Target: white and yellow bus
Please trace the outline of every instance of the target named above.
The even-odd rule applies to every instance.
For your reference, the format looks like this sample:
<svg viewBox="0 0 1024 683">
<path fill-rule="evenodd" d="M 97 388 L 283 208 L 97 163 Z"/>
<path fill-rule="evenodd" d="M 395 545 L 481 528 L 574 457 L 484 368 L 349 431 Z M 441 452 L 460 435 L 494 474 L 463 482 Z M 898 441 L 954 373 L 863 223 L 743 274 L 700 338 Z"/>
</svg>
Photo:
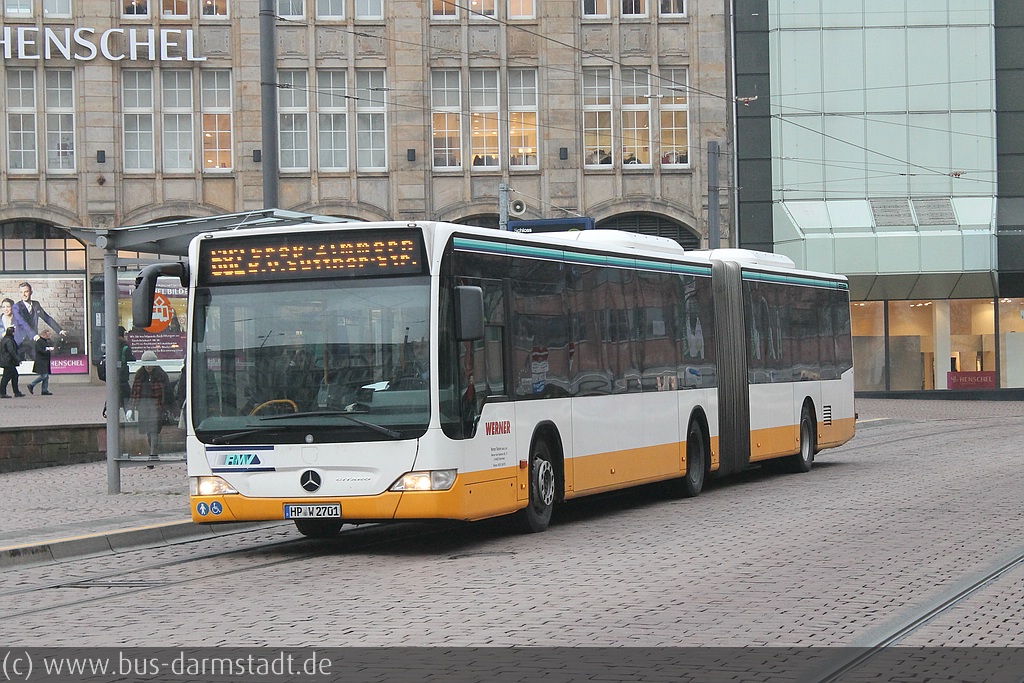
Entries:
<svg viewBox="0 0 1024 683">
<path fill-rule="evenodd" d="M 758 461 L 777 460 L 796 471 L 808 471 L 818 450 L 842 444 L 854 435 L 853 373 L 848 285 L 844 277 L 796 270 L 787 258 L 741 250 L 687 252 L 669 239 L 605 230 L 523 234 L 435 222 L 357 223 L 227 231 L 199 236 L 191 243 L 188 263 L 151 266 L 137 278 L 135 324 L 145 324 L 156 277 L 175 273 L 189 285 L 187 455 L 192 517 L 197 523 L 291 519 L 306 536 L 331 536 L 345 523 L 422 519 L 476 520 L 515 513 L 525 531 L 542 531 L 562 500 L 663 480 L 685 497 L 699 494 L 707 478 L 739 471 Z"/>
</svg>

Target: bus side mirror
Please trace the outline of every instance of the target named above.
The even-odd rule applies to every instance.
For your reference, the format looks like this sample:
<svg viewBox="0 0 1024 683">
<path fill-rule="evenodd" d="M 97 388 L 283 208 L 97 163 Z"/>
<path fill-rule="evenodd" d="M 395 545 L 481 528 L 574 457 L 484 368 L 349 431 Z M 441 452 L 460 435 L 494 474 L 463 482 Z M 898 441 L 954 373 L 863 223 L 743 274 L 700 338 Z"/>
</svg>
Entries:
<svg viewBox="0 0 1024 683">
<path fill-rule="evenodd" d="M 457 341 L 472 341 L 484 338 L 484 319 L 483 292 L 481 287 L 471 286 L 458 286 L 454 289 L 455 298 Z"/>
<path fill-rule="evenodd" d="M 156 282 L 160 276 L 169 276 L 178 277 L 183 288 L 188 288 L 188 269 L 184 263 L 179 262 L 175 263 L 163 263 L 150 265 L 143 269 L 135 280 L 135 288 L 132 295 L 133 327 L 148 327 L 152 324 Z"/>
</svg>

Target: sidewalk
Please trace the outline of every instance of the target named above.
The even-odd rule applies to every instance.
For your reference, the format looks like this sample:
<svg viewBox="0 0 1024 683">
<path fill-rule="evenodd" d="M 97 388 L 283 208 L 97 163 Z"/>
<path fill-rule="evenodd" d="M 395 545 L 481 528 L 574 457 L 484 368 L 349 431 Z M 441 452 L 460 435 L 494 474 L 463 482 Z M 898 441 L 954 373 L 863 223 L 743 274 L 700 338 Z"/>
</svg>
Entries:
<svg viewBox="0 0 1024 683">
<path fill-rule="evenodd" d="M 186 463 L 169 459 L 151 469 L 135 466 L 120 468 L 121 494 L 108 494 L 106 461 L 0 474 L 0 495 L 4 502 L 4 514 L 0 516 L 0 568 L 34 562 L 59 561 L 90 554 L 109 552 L 142 545 L 157 545 L 185 537 L 237 531 L 238 525 L 197 525 L 190 520 Z M 38 426 L 43 431 L 73 424 L 102 424 L 104 386 L 65 383 L 57 380 L 50 385 L 54 396 L 32 396 L 0 402 L 0 429 L 18 426 Z M 860 422 L 885 419 L 915 420 L 932 419 L 968 420 L 973 418 L 1024 415 L 1023 402 L 889 399 L 857 399 Z"/>
<path fill-rule="evenodd" d="M 107 466 L 105 461 L 0 474 L 0 496 L 4 501 L 5 514 L 0 516 L 0 567 L 32 562 L 58 560 L 137 545 L 164 542 L 173 538 L 210 532 L 205 526 L 192 524 L 189 514 L 186 464 L 176 458 L 173 462 L 163 462 L 150 469 L 134 466 L 120 468 L 121 494 L 108 495 Z M 67 425 L 101 425 L 105 423 L 102 413 L 106 389 L 104 385 L 76 383 L 57 376 L 51 378 L 51 396 L 29 395 L 26 381 L 20 382 L 26 397 L 0 402 L 0 429 L 15 427 L 38 427 L 41 431 L 58 430 Z"/>
</svg>

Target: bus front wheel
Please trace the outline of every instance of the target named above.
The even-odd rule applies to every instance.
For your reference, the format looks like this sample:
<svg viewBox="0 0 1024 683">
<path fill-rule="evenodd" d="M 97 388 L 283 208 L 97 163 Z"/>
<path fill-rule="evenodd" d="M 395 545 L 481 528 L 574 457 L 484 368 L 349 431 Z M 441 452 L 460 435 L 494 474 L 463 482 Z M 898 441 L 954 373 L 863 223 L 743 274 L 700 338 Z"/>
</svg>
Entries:
<svg viewBox="0 0 1024 683">
<path fill-rule="evenodd" d="M 517 513 L 519 526 L 523 532 L 532 533 L 544 531 L 548 526 L 552 516 L 555 500 L 556 476 L 550 448 L 546 440 L 539 437 L 532 448 L 529 463 L 529 500 L 527 506 Z"/>
<path fill-rule="evenodd" d="M 309 538 L 318 539 L 334 538 L 339 532 L 342 526 L 342 521 L 338 520 L 318 519 L 295 519 L 295 524 L 298 531 L 303 535 Z"/>
</svg>

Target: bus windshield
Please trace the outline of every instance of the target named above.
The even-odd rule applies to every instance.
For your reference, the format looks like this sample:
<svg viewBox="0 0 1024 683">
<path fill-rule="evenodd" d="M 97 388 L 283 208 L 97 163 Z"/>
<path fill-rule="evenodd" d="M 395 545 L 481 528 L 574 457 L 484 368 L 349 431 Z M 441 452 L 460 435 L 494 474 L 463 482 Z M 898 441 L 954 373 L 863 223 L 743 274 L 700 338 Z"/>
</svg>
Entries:
<svg viewBox="0 0 1024 683">
<path fill-rule="evenodd" d="M 192 383 L 190 394 L 192 417 L 198 439 L 207 443 L 283 443 L 373 440 L 419 437 L 429 422 L 429 277 L 406 277 L 333 280 L 279 281 L 200 288 L 196 290 L 191 353 Z"/>
</svg>

